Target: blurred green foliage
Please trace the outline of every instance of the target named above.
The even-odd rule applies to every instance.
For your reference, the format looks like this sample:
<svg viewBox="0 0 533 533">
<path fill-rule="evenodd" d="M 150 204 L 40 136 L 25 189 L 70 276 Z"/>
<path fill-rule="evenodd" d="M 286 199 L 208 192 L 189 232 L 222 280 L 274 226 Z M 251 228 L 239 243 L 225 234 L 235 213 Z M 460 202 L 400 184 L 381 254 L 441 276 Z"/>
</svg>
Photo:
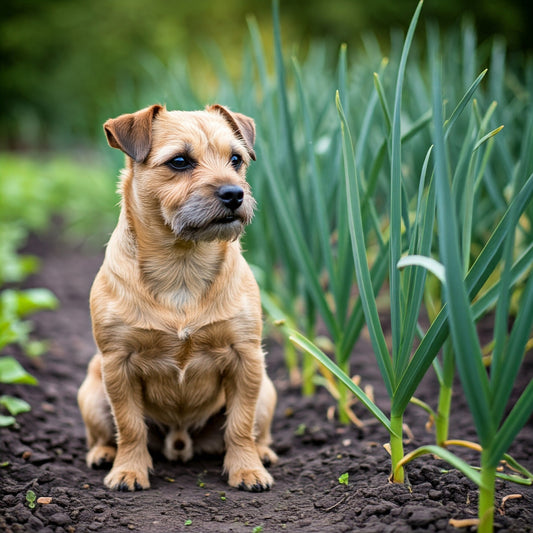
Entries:
<svg viewBox="0 0 533 533">
<path fill-rule="evenodd" d="M 26 318 L 37 311 L 55 309 L 59 302 L 48 289 L 31 289 L 19 290 L 12 288 L 38 269 L 39 261 L 33 256 L 20 254 L 19 250 L 24 246 L 30 234 L 38 235 L 53 229 L 54 220 L 59 218 L 67 234 L 73 233 L 79 238 L 95 237 L 100 245 L 104 233 L 112 227 L 115 215 L 113 207 L 117 203 L 114 180 L 109 176 L 109 169 L 91 159 L 90 165 L 80 156 L 75 160 L 59 157 L 50 158 L 40 157 L 29 158 L 1 153 L 0 158 L 0 384 L 37 384 L 35 378 L 26 372 L 17 360 L 3 352 L 4 348 L 14 344 L 19 346 L 25 354 L 31 357 L 39 357 L 48 350 L 48 342 L 32 338 L 32 323 Z M 4 394 L 0 399 L 0 427 L 15 424 L 15 416 L 30 409 L 29 405 L 18 398 Z M 8 415 L 2 414 L 2 410 L 7 410 Z"/>
<path fill-rule="evenodd" d="M 41 310 L 52 310 L 58 307 L 58 300 L 48 289 L 28 289 L 24 290 L 4 289 L 0 294 L 0 348 L 15 343 L 21 347 L 25 354 L 31 357 L 41 357 L 48 349 L 48 343 L 44 341 L 31 339 L 30 335 L 33 329 L 32 322 L 23 319 L 31 314 Z"/>
<path fill-rule="evenodd" d="M 12 286 L 22 281 L 39 268 L 39 262 L 36 257 L 19 253 L 21 248 L 25 245 L 30 234 L 39 235 L 52 230 L 54 221 L 61 221 L 64 233 L 88 240 L 93 237 L 100 244 L 113 224 L 116 213 L 113 209 L 117 202 L 114 182 L 109 175 L 109 170 L 92 161 L 91 166 L 84 165 L 82 157 L 75 161 L 64 158 L 27 158 L 3 153 L 0 157 L 0 290 L 0 349 L 9 344 L 18 343 L 27 355 L 40 356 L 47 348 L 48 344 L 30 339 L 31 323 L 22 319 L 29 314 L 42 309 L 54 309 L 58 302 L 51 293 L 43 289 L 29 289 L 22 291 L 4 287 L 8 284 Z"/>
<path fill-rule="evenodd" d="M 93 0 L 82 2 L 63 0 L 4 0 L 0 8 L 0 55 L 2 62 L 0 77 L 0 148 L 36 148 L 64 146 L 96 138 L 102 121 L 118 112 L 128 111 L 122 103 L 144 83 L 150 63 L 156 60 L 167 66 L 173 61 L 187 60 L 193 67 L 190 74 L 204 104 L 216 93 L 216 78 L 212 75 L 213 41 L 220 47 L 233 75 L 238 78 L 240 50 L 247 33 L 246 17 L 254 14 L 264 35 L 271 36 L 271 0 L 240 0 L 183 2 L 158 0 Z M 325 39 L 334 43 L 347 42 L 350 46 L 359 44 L 362 35 L 369 30 L 388 41 L 390 27 L 406 27 L 417 0 L 375 0 L 371 3 L 360 0 L 309 0 L 303 4 L 298 0 L 281 0 L 282 27 L 287 42 L 305 50 L 311 39 Z M 490 2 L 471 0 L 466 4 L 460 0 L 427 0 L 425 8 L 427 19 L 435 18 L 443 28 L 456 24 L 468 13 L 474 17 L 481 39 L 495 33 L 503 34 L 511 49 L 532 49 L 532 38 L 526 27 L 529 0 L 494 0 Z"/>
<path fill-rule="evenodd" d="M 89 238 L 94 235 L 101 243 L 103 233 L 107 233 L 115 220 L 116 213 L 112 208 L 117 205 L 118 197 L 115 193 L 115 181 L 109 167 L 100 161 L 92 154 L 70 158 L 57 156 L 49 158 L 43 156 L 23 157 L 11 154 L 0 154 L 0 242 L 1 258 L 6 256 L 6 248 L 16 251 L 23 245 L 29 232 L 42 233 L 50 229 L 53 216 L 60 217 L 63 231 L 79 237 Z M 4 281 L 18 281 L 28 273 L 24 271 L 18 276 L 14 267 L 8 267 L 6 262 L 0 262 L 0 284 Z"/>
<path fill-rule="evenodd" d="M 20 319 L 40 309 L 53 309 L 58 303 L 48 291 L 36 289 L 21 291 L 4 288 L 6 284 L 17 284 L 38 268 L 39 260 L 33 256 L 20 254 L 19 250 L 24 246 L 30 233 L 38 235 L 51 230 L 54 218 L 59 218 L 64 227 L 64 233 L 87 239 L 94 236 L 99 244 L 112 226 L 116 214 L 112 208 L 117 202 L 114 182 L 109 176 L 109 170 L 92 161 L 89 168 L 80 157 L 77 161 L 64 158 L 26 158 L 2 153 L 0 157 L 0 288 L 4 290 L 0 294 L 0 348 L 17 341 L 29 355 L 40 355 L 46 348 L 46 344 L 30 340 L 31 324 Z"/>
</svg>

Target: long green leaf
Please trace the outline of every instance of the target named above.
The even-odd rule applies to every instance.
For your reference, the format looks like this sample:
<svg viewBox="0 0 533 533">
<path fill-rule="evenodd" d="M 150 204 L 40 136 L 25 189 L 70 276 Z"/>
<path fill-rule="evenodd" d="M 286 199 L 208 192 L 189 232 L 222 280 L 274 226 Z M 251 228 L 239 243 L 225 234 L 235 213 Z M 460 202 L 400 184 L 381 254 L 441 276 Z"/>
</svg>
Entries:
<svg viewBox="0 0 533 533">
<path fill-rule="evenodd" d="M 503 459 L 511 469 L 512 469 L 528 480 L 530 485 L 533 484 L 533 473 L 531 472 L 511 456 L 507 454 L 503 454 Z"/>
<path fill-rule="evenodd" d="M 478 141 L 474 147 L 474 151 L 479 150 L 480 146 L 499 133 L 504 127 L 503 125 L 502 125 L 497 128 L 496 128 L 485 135 Z"/>
<path fill-rule="evenodd" d="M 366 156 L 371 154 L 370 147 L 367 143 L 371 126 L 373 121 L 378 100 L 378 95 L 376 91 L 373 91 L 366 109 L 359 132 L 359 140 L 356 152 L 356 159 L 362 167 L 360 168 L 365 168 L 366 160 Z M 386 145 L 383 149 L 383 152 L 386 148 Z M 342 105 L 344 105 L 341 98 Z"/>
<path fill-rule="evenodd" d="M 293 130 L 289 109 L 285 68 L 283 57 L 279 8 L 279 0 L 273 0 L 272 6 L 273 14 L 273 24 L 274 42 L 275 64 L 277 80 L 277 88 L 279 97 L 281 101 L 280 111 L 282 124 L 280 149 L 286 151 L 291 171 L 291 175 L 294 177 L 298 176 L 296 150 L 294 145 Z M 299 188 L 299 180 L 295 178 L 294 182 L 298 192 L 296 199 L 299 203 L 304 196 Z M 306 212 L 300 202 L 297 207 L 302 216 Z"/>
<path fill-rule="evenodd" d="M 489 454 L 489 464 L 494 466 L 497 465 L 516 437 L 518 433 L 525 425 L 533 412 L 533 379 L 532 379 L 516 403 L 504 422 L 495 435 L 493 441 Z"/>
<path fill-rule="evenodd" d="M 478 257 L 475 261 L 467 275 L 466 281 L 470 298 L 474 297 L 485 283 L 499 261 L 501 257 L 503 249 L 503 244 L 508 233 L 514 225 L 514 208 L 519 213 L 523 213 L 529 203 L 533 198 L 533 173 L 521 189 L 515 196 L 502 218 Z"/>
<path fill-rule="evenodd" d="M 351 295 L 345 288 L 353 284 L 354 278 L 354 273 L 348 224 L 348 216 L 343 179 L 337 178 L 334 182 L 336 183 L 337 231 L 338 244 L 337 249 L 336 274 L 335 295 L 334 293 L 336 307 L 335 314 L 343 332 L 339 344 L 344 344 L 346 324 Z M 345 94 L 348 104 L 347 65 L 347 45 L 341 45 L 339 53 L 338 66 L 338 83 L 341 100 Z M 336 176 L 342 177 L 342 142 L 336 142 L 339 155 L 335 152 L 334 158 L 338 161 L 339 167 L 333 171 Z M 337 355 L 339 364 L 343 365 L 348 356 L 344 356 L 342 352 Z M 341 133 L 337 132 L 339 141 Z M 367 142 L 363 138 L 360 142 Z"/>
<path fill-rule="evenodd" d="M 349 317 L 348 324 L 343 336 L 340 352 L 341 356 L 338 362 L 342 364 L 343 362 L 347 361 L 351 353 L 353 347 L 365 323 L 365 317 L 361 297 L 359 297 Z M 377 296 L 385 281 L 388 269 L 388 248 L 385 246 L 376 259 L 370 270 L 370 276 L 372 283 L 373 295 Z"/>
<path fill-rule="evenodd" d="M 391 413 L 398 414 L 404 411 L 415 391 L 418 384 L 427 371 L 448 335 L 447 306 L 445 305 L 431 325 L 414 354 L 408 367 L 401 379 L 395 392 Z M 496 302 L 499 296 L 499 282 L 484 293 L 472 306 L 472 313 L 477 322 Z M 517 260 L 512 270 L 512 287 L 528 272 L 533 259 L 533 242 L 523 253 L 521 257 Z M 485 274 L 487 278 L 493 270 L 487 269 Z M 468 275 L 466 280 L 468 284 Z"/>
<path fill-rule="evenodd" d="M 433 111 L 429 110 L 419 117 L 411 126 L 406 132 L 402 134 L 401 140 L 402 144 L 407 142 L 431 123 L 432 117 L 432 112 Z"/>
<path fill-rule="evenodd" d="M 337 92 L 336 103 L 341 123 L 343 144 L 343 150 L 345 170 L 345 179 L 347 195 L 350 231 L 356 276 L 361 300 L 369 331 L 372 344 L 385 385 L 390 396 L 392 398 L 394 378 L 392 366 L 384 334 L 381 326 L 366 257 L 366 248 L 361 211 L 358 181 L 353 145 L 349 127 L 344 114 L 338 93 Z"/>
<path fill-rule="evenodd" d="M 501 284 L 501 279 L 483 293 L 472 305 L 473 315 L 476 321 L 483 316 L 488 310 L 494 306 L 500 296 Z M 507 290 L 512 290 L 515 286 L 524 276 L 530 269 L 533 262 L 533 241 L 516 261 L 511 270 L 511 279 Z M 492 368 L 495 369 L 494 365 Z"/>
<path fill-rule="evenodd" d="M 379 100 L 383 113 L 388 133 L 390 134 L 392 127 L 392 122 L 390 113 L 386 99 L 384 90 L 379 77 L 379 73 L 374 73 L 373 77 L 374 79 L 374 83 Z"/>
<path fill-rule="evenodd" d="M 296 78 L 296 82 L 302 113 L 304 129 L 305 144 L 307 149 L 307 160 L 309 165 L 312 193 L 312 198 L 314 206 L 314 213 L 315 219 L 313 225 L 317 233 L 332 292 L 336 294 L 336 278 L 333 265 L 332 249 L 330 244 L 329 221 L 327 214 L 326 195 L 324 188 L 324 180 L 320 178 L 316 158 L 314 147 L 314 142 L 309 107 L 303 85 L 302 78 L 299 66 L 294 58 L 293 63 Z"/>
<path fill-rule="evenodd" d="M 375 403 L 371 401 L 363 390 L 359 387 L 325 354 L 311 342 L 297 331 L 293 330 L 289 332 L 291 341 L 303 350 L 310 354 L 314 357 L 339 379 L 361 402 L 386 429 L 389 433 L 393 433 L 389 420 L 383 412 L 379 409 Z"/>
<path fill-rule="evenodd" d="M 430 179 L 424 202 L 423 193 L 429 161 L 432 151 L 430 146 L 425 158 L 421 174 L 417 204 L 415 229 L 410 246 L 410 255 L 418 255 L 427 256 L 431 253 L 432 241 L 434 230 L 435 208 L 435 191 L 434 180 Z M 408 363 L 417 327 L 421 303 L 423 298 L 426 275 L 425 270 L 419 269 L 410 269 L 402 286 L 404 315 L 403 326 L 403 333 L 400 348 L 400 356 L 404 362 L 404 368 Z"/>
<path fill-rule="evenodd" d="M 456 360 L 464 391 L 482 446 L 492 440 L 494 429 L 490 413 L 489 385 L 482 359 L 482 355 L 463 277 L 463 270 L 458 241 L 457 225 L 448 178 L 444 133 L 442 127 L 442 105 L 441 64 L 434 39 L 429 39 L 432 82 L 433 114 L 435 121 L 434 137 L 435 153 L 435 170 L 437 193 L 437 215 L 439 227 L 439 245 L 442 261 L 446 270 L 446 280 L 445 291 L 452 338 L 455 350 Z"/>
<path fill-rule="evenodd" d="M 461 472 L 479 487 L 481 487 L 481 476 L 479 472 L 463 460 L 448 450 L 436 445 L 427 445 L 418 448 L 412 452 L 405 456 L 406 463 L 423 455 L 431 454 L 436 456 L 447 462 Z"/>
<path fill-rule="evenodd" d="M 494 393 L 495 389 L 499 389 L 499 396 L 502 401 L 502 394 L 500 378 L 497 373 L 501 371 L 504 364 L 504 359 L 509 359 L 509 363 L 513 370 L 519 366 L 522 356 L 522 352 L 506 354 L 505 346 L 507 345 L 509 312 L 511 301 L 511 272 L 515 243 L 515 226 L 518 224 L 520 216 L 516 209 L 516 204 L 513 204 L 508 234 L 505 242 L 502 260 L 503 262 L 503 267 L 500 278 L 500 294 L 497 303 L 494 324 L 494 346 L 491 367 L 491 392 Z M 495 410 L 497 414 L 494 419 L 497 427 L 499 424 L 499 418 L 503 413 L 505 405 L 498 406 L 493 404 Z M 507 385 L 510 387 L 514 379 Z M 508 363 L 505 360 L 505 367 Z M 528 312 L 528 316 L 533 314 Z"/>
<path fill-rule="evenodd" d="M 400 349 L 402 334 L 401 299 L 400 273 L 397 268 L 397 264 L 401 256 L 402 198 L 401 145 L 401 114 L 403 87 L 406 65 L 415 30 L 422 7 L 424 1 L 420 1 L 411 21 L 406 37 L 401 57 L 397 76 L 391 136 L 391 173 L 390 196 L 390 265 L 389 269 L 392 345 L 392 361 L 394 377 L 394 386 L 396 386 L 396 380 L 406 367 L 408 359 L 401 356 Z"/>
<path fill-rule="evenodd" d="M 493 358 L 491 369 L 492 405 L 494 423 L 498 426 L 503 415 L 519 371 L 523 358 L 527 342 L 528 342 L 533 324 L 533 276 L 530 276 L 523 293 L 517 315 L 505 350 L 497 361 Z M 511 293 L 511 270 L 509 276 L 509 282 L 505 287 L 507 291 Z"/>
<path fill-rule="evenodd" d="M 473 96 L 479 85 L 487 73 L 487 69 L 485 69 L 476 79 L 469 88 L 461 100 L 452 113 L 449 119 L 444 123 L 445 131 L 445 139 L 446 141 L 452 130 L 453 126 L 459 117 L 462 113 L 466 106 L 471 100 Z"/>
<path fill-rule="evenodd" d="M 397 267 L 400 269 L 410 266 L 417 266 L 422 267 L 429 271 L 437 277 L 441 282 L 445 282 L 445 269 L 443 265 L 437 261 L 430 257 L 423 256 L 419 255 L 409 255 L 401 258 L 398 262 Z"/>
</svg>

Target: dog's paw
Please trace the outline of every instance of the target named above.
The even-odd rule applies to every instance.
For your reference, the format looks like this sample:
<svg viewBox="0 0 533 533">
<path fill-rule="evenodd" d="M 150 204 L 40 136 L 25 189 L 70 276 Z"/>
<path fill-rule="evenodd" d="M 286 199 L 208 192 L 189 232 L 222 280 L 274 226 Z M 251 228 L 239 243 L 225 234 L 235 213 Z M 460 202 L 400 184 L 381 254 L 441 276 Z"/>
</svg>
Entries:
<svg viewBox="0 0 533 533">
<path fill-rule="evenodd" d="M 263 464 L 267 467 L 278 462 L 278 457 L 276 453 L 267 446 L 257 444 L 256 446 L 258 454 Z"/>
<path fill-rule="evenodd" d="M 141 472 L 129 470 L 122 468 L 113 468 L 105 478 L 104 483 L 108 488 L 125 492 L 142 490 L 150 488 L 150 485 L 147 472 Z"/>
<path fill-rule="evenodd" d="M 111 467 L 115 457 L 116 453 L 116 448 L 112 446 L 102 446 L 98 445 L 91 448 L 87 454 L 86 459 L 88 467 L 96 469 L 107 468 Z"/>
<path fill-rule="evenodd" d="M 230 486 L 236 487 L 241 490 L 246 490 L 252 492 L 262 492 L 270 490 L 274 482 L 272 477 L 264 468 L 256 469 L 242 469 L 230 474 L 228 482 Z"/>
</svg>

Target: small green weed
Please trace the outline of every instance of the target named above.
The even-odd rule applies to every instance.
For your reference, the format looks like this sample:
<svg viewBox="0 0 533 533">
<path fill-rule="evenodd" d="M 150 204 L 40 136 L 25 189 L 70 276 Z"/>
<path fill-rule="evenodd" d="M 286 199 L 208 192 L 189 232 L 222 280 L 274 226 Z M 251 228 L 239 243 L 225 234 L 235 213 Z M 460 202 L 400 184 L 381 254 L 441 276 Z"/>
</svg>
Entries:
<svg viewBox="0 0 533 533">
<path fill-rule="evenodd" d="M 28 504 L 28 507 L 31 509 L 35 508 L 37 496 L 33 490 L 28 490 L 26 494 L 26 500 Z"/>
<path fill-rule="evenodd" d="M 207 471 L 203 471 L 202 473 L 198 475 L 197 482 L 197 486 L 201 488 L 205 488 L 206 486 L 206 484 L 203 479 L 203 476 L 207 474 Z"/>
<path fill-rule="evenodd" d="M 294 433 L 297 436 L 302 436 L 305 434 L 306 430 L 306 424 L 302 423 L 298 425 L 298 426 Z"/>
</svg>

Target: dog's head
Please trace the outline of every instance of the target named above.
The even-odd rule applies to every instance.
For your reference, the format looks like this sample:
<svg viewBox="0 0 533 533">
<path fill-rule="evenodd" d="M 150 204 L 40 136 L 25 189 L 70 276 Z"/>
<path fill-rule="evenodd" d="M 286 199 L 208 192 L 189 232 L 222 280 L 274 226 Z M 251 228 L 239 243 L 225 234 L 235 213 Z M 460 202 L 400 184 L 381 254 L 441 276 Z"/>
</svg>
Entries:
<svg viewBox="0 0 533 533">
<path fill-rule="evenodd" d="M 255 121 L 244 115 L 235 113 L 220 105 L 209 106 L 203 111 L 167 111 L 163 106 L 155 105 L 131 114 L 122 115 L 105 123 L 104 128 L 109 144 L 123 151 L 130 159 L 132 173 L 130 202 L 134 204 L 134 216 L 144 217 L 146 225 L 162 220 L 180 240 L 197 241 L 230 240 L 237 239 L 252 218 L 255 203 L 245 176 L 246 169 L 255 155 L 253 148 L 255 137 Z"/>
</svg>

